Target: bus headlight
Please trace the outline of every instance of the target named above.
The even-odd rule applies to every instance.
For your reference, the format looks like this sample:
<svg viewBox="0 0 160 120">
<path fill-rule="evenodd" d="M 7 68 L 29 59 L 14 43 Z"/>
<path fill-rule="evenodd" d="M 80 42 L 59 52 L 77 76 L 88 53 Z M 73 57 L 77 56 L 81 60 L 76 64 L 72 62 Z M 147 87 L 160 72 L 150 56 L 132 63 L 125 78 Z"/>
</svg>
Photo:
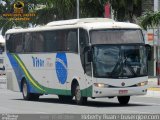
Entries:
<svg viewBox="0 0 160 120">
<path fill-rule="evenodd" d="M 138 82 L 137 86 L 144 86 L 148 84 L 148 81 L 143 82 L 139 83 Z"/>
<path fill-rule="evenodd" d="M 109 85 L 101 83 L 94 83 L 94 86 L 104 88 L 109 86 Z"/>
</svg>

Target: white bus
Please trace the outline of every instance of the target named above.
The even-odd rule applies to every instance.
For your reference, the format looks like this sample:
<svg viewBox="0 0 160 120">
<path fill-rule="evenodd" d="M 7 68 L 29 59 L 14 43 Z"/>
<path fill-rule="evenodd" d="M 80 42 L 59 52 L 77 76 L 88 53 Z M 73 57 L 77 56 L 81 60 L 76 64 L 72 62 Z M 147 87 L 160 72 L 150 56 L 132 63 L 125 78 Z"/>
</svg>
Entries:
<svg viewBox="0 0 160 120">
<path fill-rule="evenodd" d="M 117 97 L 121 105 L 129 104 L 130 96 L 137 95 L 145 95 L 147 91 L 148 76 L 147 75 L 147 51 L 141 28 L 137 25 L 129 23 L 117 22 L 113 20 L 104 18 L 87 18 L 85 19 L 77 19 L 52 22 L 48 23 L 46 26 L 26 29 L 11 29 L 6 32 L 6 54 L 7 58 L 6 65 L 7 83 L 8 89 L 15 91 L 21 91 L 25 100 L 38 100 L 40 95 L 49 94 L 56 94 L 61 101 L 71 100 L 74 96 L 77 104 L 84 104 L 87 100 L 88 97 L 95 98 L 106 97 L 110 98 Z"/>
</svg>

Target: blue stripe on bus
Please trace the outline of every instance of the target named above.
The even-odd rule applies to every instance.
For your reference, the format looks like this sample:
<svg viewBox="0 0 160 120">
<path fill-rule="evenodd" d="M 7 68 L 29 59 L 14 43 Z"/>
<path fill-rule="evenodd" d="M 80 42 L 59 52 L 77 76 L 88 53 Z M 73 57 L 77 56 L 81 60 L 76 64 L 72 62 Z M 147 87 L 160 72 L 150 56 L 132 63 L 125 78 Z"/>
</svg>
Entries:
<svg viewBox="0 0 160 120">
<path fill-rule="evenodd" d="M 22 69 L 12 54 L 7 53 L 7 55 L 9 59 L 11 64 L 16 76 L 19 86 L 19 87 L 21 91 L 21 81 L 22 79 L 25 75 Z M 29 84 L 28 80 L 26 81 L 29 89 L 29 92 L 33 93 L 37 93 L 37 91 L 33 88 L 31 84 Z M 25 78 L 27 79 L 26 76 Z"/>
</svg>

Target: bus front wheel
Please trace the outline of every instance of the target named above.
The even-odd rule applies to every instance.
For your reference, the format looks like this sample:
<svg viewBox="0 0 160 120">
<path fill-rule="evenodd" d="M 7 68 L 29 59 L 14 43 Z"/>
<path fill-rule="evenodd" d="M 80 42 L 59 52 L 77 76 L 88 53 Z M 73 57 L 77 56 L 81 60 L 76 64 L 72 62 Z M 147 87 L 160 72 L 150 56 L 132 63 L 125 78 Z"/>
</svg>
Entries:
<svg viewBox="0 0 160 120">
<path fill-rule="evenodd" d="M 81 105 L 85 104 L 87 101 L 87 97 L 83 97 L 81 94 L 81 92 L 79 84 L 77 83 L 75 86 L 74 92 L 76 104 Z"/>
<path fill-rule="evenodd" d="M 120 104 L 123 105 L 127 105 L 130 99 L 130 96 L 119 96 L 117 97 Z"/>
<path fill-rule="evenodd" d="M 22 84 L 22 93 L 24 100 L 38 101 L 39 99 L 39 94 L 33 93 L 31 93 L 29 92 L 27 82 L 24 80 Z"/>
</svg>

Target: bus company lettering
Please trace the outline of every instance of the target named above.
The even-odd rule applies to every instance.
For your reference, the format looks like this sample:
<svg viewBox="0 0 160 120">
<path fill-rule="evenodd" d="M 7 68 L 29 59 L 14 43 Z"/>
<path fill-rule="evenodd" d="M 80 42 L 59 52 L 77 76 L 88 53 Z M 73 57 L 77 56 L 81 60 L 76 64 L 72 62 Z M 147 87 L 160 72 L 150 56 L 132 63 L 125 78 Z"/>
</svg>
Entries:
<svg viewBox="0 0 160 120">
<path fill-rule="evenodd" d="M 53 64 L 51 58 L 46 58 L 46 62 L 45 66 L 48 67 L 53 67 Z"/>
<path fill-rule="evenodd" d="M 51 58 L 46 58 L 46 60 L 40 59 L 42 58 L 34 57 L 32 56 L 33 67 L 53 67 L 53 63 L 51 62 Z"/>
<path fill-rule="evenodd" d="M 33 57 L 32 55 L 33 67 L 44 67 L 44 60 L 40 59 L 41 58 Z"/>
</svg>

